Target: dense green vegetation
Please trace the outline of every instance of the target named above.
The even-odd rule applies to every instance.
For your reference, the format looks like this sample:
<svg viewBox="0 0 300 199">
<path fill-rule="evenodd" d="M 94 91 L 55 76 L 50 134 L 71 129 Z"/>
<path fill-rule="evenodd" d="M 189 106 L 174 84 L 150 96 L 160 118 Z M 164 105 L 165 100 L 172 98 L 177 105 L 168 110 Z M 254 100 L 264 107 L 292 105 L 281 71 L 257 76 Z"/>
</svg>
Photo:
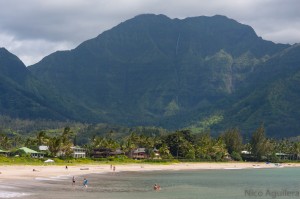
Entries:
<svg viewBox="0 0 300 199">
<path fill-rule="evenodd" d="M 84 136 L 78 139 L 80 143 L 87 143 L 89 138 L 100 129 L 105 129 L 105 126 L 114 126 L 119 134 L 127 135 L 134 126 L 153 126 L 160 127 L 173 131 L 177 129 L 188 129 L 199 135 L 209 131 L 215 138 L 225 129 L 229 129 L 233 126 L 240 127 L 242 136 L 248 136 L 263 122 L 266 130 L 271 137 L 281 137 L 298 136 L 300 129 L 300 100 L 300 77 L 300 45 L 276 44 L 258 37 L 252 28 L 223 16 L 205 17 L 194 17 L 181 20 L 152 14 L 138 16 L 126 21 L 90 40 L 84 42 L 73 50 L 56 52 L 46 57 L 38 63 L 27 68 L 18 58 L 4 49 L 0 48 L 0 112 L 4 117 L 21 118 L 12 121 L 20 121 L 27 132 L 49 129 L 61 129 L 65 126 L 77 126 Z M 23 130 L 14 130 L 22 134 Z M 36 121 L 43 126 L 36 125 Z"/>
<path fill-rule="evenodd" d="M 176 161 L 226 161 L 233 160 L 240 161 L 244 160 L 249 161 L 269 161 L 274 162 L 298 160 L 300 156 L 300 139 L 298 138 L 277 140 L 266 137 L 264 126 L 262 125 L 252 133 L 250 140 L 246 141 L 242 136 L 239 129 L 235 128 L 226 130 L 217 137 L 212 137 L 209 132 L 203 133 L 193 133 L 188 130 L 180 130 L 172 132 L 166 132 L 155 129 L 157 133 L 149 133 L 152 129 L 141 129 L 139 128 L 133 129 L 125 136 L 119 137 L 120 133 L 111 130 L 101 135 L 94 135 L 90 137 L 84 136 L 89 140 L 85 143 L 80 145 L 86 149 L 88 158 L 92 154 L 94 149 L 104 148 L 113 150 L 120 149 L 127 155 L 137 148 L 145 148 L 149 158 L 146 160 L 140 161 L 132 160 L 124 155 L 112 156 L 107 158 L 80 160 L 75 160 L 71 158 L 72 151 L 70 147 L 78 144 L 78 138 L 82 137 L 81 133 L 75 132 L 69 127 L 66 127 L 62 130 L 54 132 L 48 131 L 41 131 L 33 135 L 24 138 L 17 135 L 9 135 L 2 132 L 0 135 L 0 149 L 5 150 L 9 150 L 11 156 L 17 155 L 21 157 L 13 157 L 12 159 L 2 158 L 5 163 L 21 163 L 40 164 L 42 160 L 30 160 L 29 156 L 17 149 L 23 146 L 25 146 L 38 151 L 38 146 L 45 145 L 50 148 L 45 157 L 56 157 L 59 151 L 62 155 L 56 161 L 61 164 L 70 162 L 77 163 L 93 163 L 93 161 L 126 163 L 131 162 L 155 162 L 160 163 Z M 160 159 L 155 159 L 154 149 L 159 150 Z M 247 151 L 251 154 L 243 154 L 242 151 Z"/>
<path fill-rule="evenodd" d="M 73 119 L 76 117 L 72 113 L 72 103 L 64 99 L 63 96 L 51 89 L 36 78 L 31 73 L 21 61 L 14 55 L 9 52 L 4 48 L 0 48 L 0 71 L 1 69 L 0 78 L 0 111 L 2 116 L 9 116 L 13 118 L 29 119 L 38 119 L 59 120 L 63 121 L 69 119 Z M 84 116 L 84 109 L 82 109 L 83 113 Z"/>
<path fill-rule="evenodd" d="M 98 122 L 115 123 L 127 126 L 144 125 L 150 125 L 161 126 L 168 129 L 189 128 L 203 131 L 210 130 L 215 133 L 232 126 L 239 126 L 243 131 L 252 132 L 261 122 L 265 122 L 267 131 L 273 136 L 281 137 L 298 135 L 300 127 L 294 118 L 300 118 L 299 111 L 292 111 L 289 107 L 298 107 L 299 92 L 295 90 L 297 78 L 292 78 L 299 70 L 299 54 L 297 45 L 286 51 L 289 45 L 276 44 L 262 39 L 256 35 L 252 28 L 222 16 L 188 18 L 183 20 L 171 19 L 162 15 L 140 15 L 121 24 L 80 45 L 72 51 L 57 52 L 48 56 L 38 63 L 29 67 L 30 71 L 43 81 L 57 89 L 79 104 L 84 104 L 97 115 Z M 288 127 L 284 133 L 282 127 Z M 284 100 L 290 98 L 294 100 Z"/>
</svg>

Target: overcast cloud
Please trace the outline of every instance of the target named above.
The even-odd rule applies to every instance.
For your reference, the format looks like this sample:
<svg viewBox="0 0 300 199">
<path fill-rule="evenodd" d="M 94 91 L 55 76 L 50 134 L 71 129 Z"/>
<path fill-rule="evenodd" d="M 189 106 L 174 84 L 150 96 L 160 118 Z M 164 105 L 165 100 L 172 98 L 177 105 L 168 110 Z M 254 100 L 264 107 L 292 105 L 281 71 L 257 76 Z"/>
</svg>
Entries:
<svg viewBox="0 0 300 199">
<path fill-rule="evenodd" d="M 202 15 L 211 16 L 218 14 L 226 16 L 253 27 L 257 34 L 265 39 L 278 43 L 287 43 L 292 44 L 300 42 L 300 0 L 0 0 L 0 47 L 4 47 L 19 57 L 27 66 L 37 62 L 45 56 L 58 50 L 68 50 L 74 48 L 84 41 L 95 37 L 104 31 L 109 29 L 124 21 L 137 15 L 145 13 L 164 14 L 172 18 L 183 18 Z"/>
</svg>

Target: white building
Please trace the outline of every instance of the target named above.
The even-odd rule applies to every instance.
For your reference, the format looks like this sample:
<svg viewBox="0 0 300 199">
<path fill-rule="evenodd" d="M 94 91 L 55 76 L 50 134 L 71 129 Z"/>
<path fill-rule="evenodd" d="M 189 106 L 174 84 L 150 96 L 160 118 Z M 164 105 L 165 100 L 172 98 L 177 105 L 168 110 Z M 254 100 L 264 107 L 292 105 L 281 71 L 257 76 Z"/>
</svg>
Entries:
<svg viewBox="0 0 300 199">
<path fill-rule="evenodd" d="M 39 151 L 44 151 L 44 152 L 49 150 L 49 147 L 44 145 L 40 145 L 42 146 L 39 146 Z"/>
<path fill-rule="evenodd" d="M 86 156 L 86 150 L 80 147 L 76 146 L 72 147 L 71 148 L 73 152 L 72 153 L 73 158 L 85 158 Z"/>
</svg>

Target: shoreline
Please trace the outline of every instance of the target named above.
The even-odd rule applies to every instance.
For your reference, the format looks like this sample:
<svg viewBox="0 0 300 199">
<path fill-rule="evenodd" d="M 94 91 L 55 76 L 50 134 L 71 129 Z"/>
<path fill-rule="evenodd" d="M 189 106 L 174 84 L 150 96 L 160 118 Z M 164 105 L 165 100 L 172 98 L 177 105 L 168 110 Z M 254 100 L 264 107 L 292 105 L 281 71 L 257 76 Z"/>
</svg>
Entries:
<svg viewBox="0 0 300 199">
<path fill-rule="evenodd" d="M 0 173 L 1 182 L 7 180 L 29 180 L 36 179 L 51 178 L 55 179 L 64 176 L 69 177 L 75 176 L 79 176 L 96 173 L 113 173 L 113 171 L 108 164 L 91 165 L 87 165 L 82 165 L 68 166 L 67 170 L 65 166 L 49 165 L 42 166 L 26 165 L 22 166 L 18 165 L 4 165 L 0 166 Z M 145 171 L 156 171 L 197 170 L 207 170 L 214 169 L 218 170 L 227 169 L 256 169 L 277 168 L 282 167 L 286 168 L 293 167 L 300 167 L 300 163 L 285 163 L 277 165 L 273 163 L 266 164 L 265 162 L 244 162 L 210 163 L 204 162 L 206 163 L 176 163 L 165 165 L 160 164 L 156 165 L 152 164 L 128 164 L 116 165 L 116 172 L 129 171 L 134 171 L 138 172 Z"/>
</svg>

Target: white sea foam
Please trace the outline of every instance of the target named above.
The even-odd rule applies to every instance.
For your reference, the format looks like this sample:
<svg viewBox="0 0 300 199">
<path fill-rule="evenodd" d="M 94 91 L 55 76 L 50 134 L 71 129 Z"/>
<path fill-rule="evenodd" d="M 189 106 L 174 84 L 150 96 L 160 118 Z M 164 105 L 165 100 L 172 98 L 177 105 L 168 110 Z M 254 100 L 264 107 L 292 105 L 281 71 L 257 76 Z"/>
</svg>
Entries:
<svg viewBox="0 0 300 199">
<path fill-rule="evenodd" d="M 36 177 L 35 180 L 42 181 L 62 181 L 68 179 L 70 179 L 70 175 L 61 175 L 62 176 L 47 177 L 49 178 L 45 177 Z"/>
<path fill-rule="evenodd" d="M 15 189 L 15 187 L 11 186 L 4 185 L 0 185 L 0 190 L 7 189 Z"/>
<path fill-rule="evenodd" d="M 62 179 L 56 178 L 46 178 L 40 177 L 36 177 L 35 180 L 42 181 L 62 181 Z"/>
<path fill-rule="evenodd" d="M 32 194 L 26 193 L 24 193 L 11 191 L 9 190 L 13 190 L 17 188 L 16 187 L 4 185 L 0 185 L 0 198 L 17 198 L 19 197 L 31 195 Z M 10 191 L 7 191 L 8 190 Z"/>
<path fill-rule="evenodd" d="M 70 177 L 70 175 L 63 175 L 59 176 L 49 177 L 52 179 L 59 179 L 60 180 L 65 179 L 69 179 Z"/>
<path fill-rule="evenodd" d="M 262 167 L 258 166 L 253 166 L 254 169 L 260 169 Z"/>
<path fill-rule="evenodd" d="M 27 193 L 13 192 L 4 191 L 0 191 L 0 198 L 17 198 L 27 196 L 32 194 Z"/>
</svg>

